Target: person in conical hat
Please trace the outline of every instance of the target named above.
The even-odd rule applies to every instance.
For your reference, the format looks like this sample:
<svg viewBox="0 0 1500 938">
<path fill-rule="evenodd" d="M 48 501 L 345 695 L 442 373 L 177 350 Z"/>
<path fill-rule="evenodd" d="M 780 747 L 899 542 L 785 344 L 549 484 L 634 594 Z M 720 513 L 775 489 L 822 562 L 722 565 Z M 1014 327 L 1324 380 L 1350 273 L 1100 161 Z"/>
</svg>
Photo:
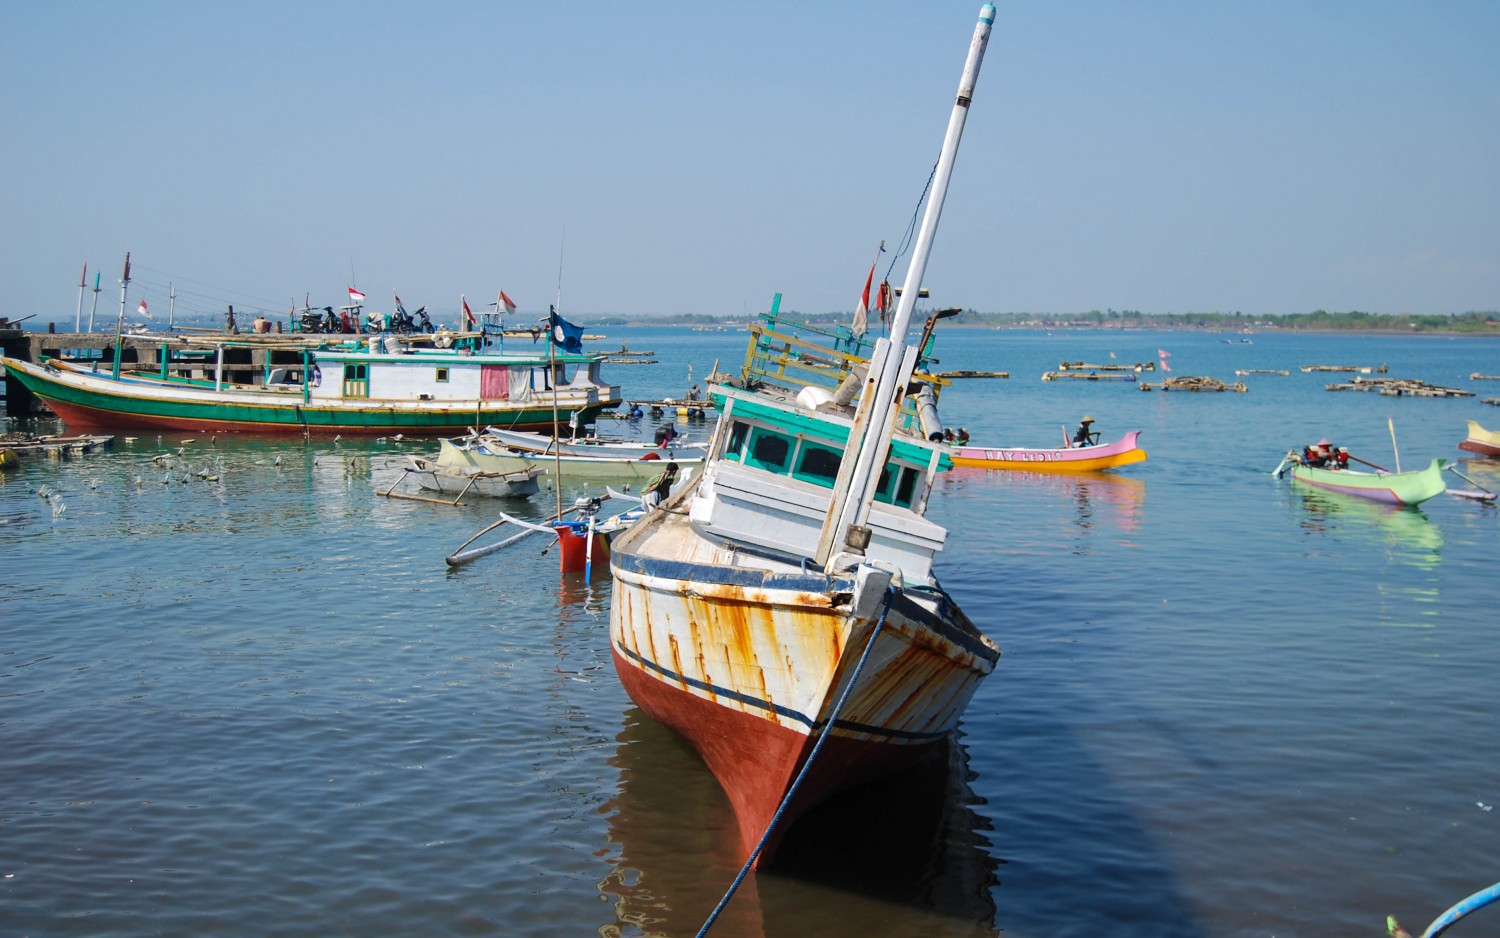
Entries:
<svg viewBox="0 0 1500 938">
<path fill-rule="evenodd" d="M 1087 446 L 1098 442 L 1098 434 L 1091 430 L 1094 420 L 1091 415 L 1085 415 L 1081 420 L 1072 440 L 1074 446 Z"/>
</svg>

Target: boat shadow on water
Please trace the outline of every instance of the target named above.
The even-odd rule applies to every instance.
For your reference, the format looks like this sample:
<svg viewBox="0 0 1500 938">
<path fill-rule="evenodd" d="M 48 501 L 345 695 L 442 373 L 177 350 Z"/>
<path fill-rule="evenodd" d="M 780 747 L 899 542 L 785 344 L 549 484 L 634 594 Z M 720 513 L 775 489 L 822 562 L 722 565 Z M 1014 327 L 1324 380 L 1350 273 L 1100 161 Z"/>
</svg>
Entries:
<svg viewBox="0 0 1500 938">
<path fill-rule="evenodd" d="M 991 894 L 1000 862 L 989 853 L 989 819 L 976 812 L 967 753 L 961 741 L 950 739 L 903 773 L 850 790 L 804 815 L 788 830 L 772 867 L 746 878 L 714 928 L 725 935 L 864 935 L 868 934 L 993 935 L 996 910 Z M 626 713 L 612 765 L 619 769 L 619 791 L 600 810 L 609 816 L 609 872 L 598 887 L 612 904 L 616 917 L 599 934 L 695 934 L 737 874 L 743 856 L 734 812 L 722 789 L 688 744 L 632 707 Z"/>
<path fill-rule="evenodd" d="M 941 481 L 945 497 L 955 499 L 976 498 L 990 500 L 1000 497 L 1016 496 L 1034 501 L 1040 499 L 1065 507 L 1071 505 L 1077 510 L 1068 518 L 1081 530 L 1101 525 L 1125 534 L 1133 533 L 1142 523 L 1146 488 L 1145 481 L 1135 477 L 1103 472 L 1055 473 L 1039 473 L 959 467 L 942 474 Z"/>
<path fill-rule="evenodd" d="M 1298 489 L 1297 502 L 1302 511 L 1301 527 L 1308 532 L 1337 538 L 1346 536 L 1396 549 L 1401 559 L 1416 566 L 1432 566 L 1439 562 L 1445 541 L 1443 531 L 1420 507 L 1385 505 L 1362 499 L 1314 490 Z"/>
</svg>

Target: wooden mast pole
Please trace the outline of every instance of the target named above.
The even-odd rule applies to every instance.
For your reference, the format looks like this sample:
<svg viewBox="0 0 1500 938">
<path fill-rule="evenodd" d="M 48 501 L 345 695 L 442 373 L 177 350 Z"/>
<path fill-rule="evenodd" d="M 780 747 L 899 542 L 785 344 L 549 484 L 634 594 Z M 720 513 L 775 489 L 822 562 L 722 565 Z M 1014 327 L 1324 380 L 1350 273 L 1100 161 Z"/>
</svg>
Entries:
<svg viewBox="0 0 1500 938">
<path fill-rule="evenodd" d="M 896 311 L 891 321 L 889 339 L 878 340 L 872 357 L 872 372 L 866 381 L 860 409 L 863 420 L 857 420 L 848 444 L 859 448 L 846 488 L 836 490 L 830 520 L 837 519 L 820 540 L 818 560 L 826 563 L 833 553 L 849 546 L 862 550 L 858 537 L 852 545 L 849 536 L 868 522 L 870 505 L 888 449 L 900 399 L 898 380 L 908 371 L 902 366 L 908 352 L 906 340 L 947 193 L 973 93 L 996 14 L 994 4 L 986 3 L 981 9 L 959 85 L 929 197 Z"/>
</svg>

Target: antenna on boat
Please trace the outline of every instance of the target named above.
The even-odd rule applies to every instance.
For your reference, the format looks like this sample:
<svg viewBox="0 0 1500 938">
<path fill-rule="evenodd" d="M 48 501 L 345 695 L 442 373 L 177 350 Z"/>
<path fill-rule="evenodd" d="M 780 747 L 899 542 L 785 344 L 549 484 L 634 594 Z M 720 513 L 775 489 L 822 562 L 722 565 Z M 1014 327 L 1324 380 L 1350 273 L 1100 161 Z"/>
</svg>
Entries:
<svg viewBox="0 0 1500 938">
<path fill-rule="evenodd" d="M 867 525 L 871 499 L 879 478 L 878 468 L 885 460 L 902 392 L 897 383 L 909 377 L 918 351 L 907 348 L 906 339 L 946 196 L 973 93 L 996 14 L 995 5 L 987 2 L 980 11 L 934 176 L 931 191 L 895 313 L 891 321 L 889 338 L 877 341 L 848 446 L 859 448 L 847 484 L 836 488 L 828 519 L 819 543 L 817 560 L 825 565 L 834 554 L 847 546 L 861 552 L 868 539 Z"/>
</svg>

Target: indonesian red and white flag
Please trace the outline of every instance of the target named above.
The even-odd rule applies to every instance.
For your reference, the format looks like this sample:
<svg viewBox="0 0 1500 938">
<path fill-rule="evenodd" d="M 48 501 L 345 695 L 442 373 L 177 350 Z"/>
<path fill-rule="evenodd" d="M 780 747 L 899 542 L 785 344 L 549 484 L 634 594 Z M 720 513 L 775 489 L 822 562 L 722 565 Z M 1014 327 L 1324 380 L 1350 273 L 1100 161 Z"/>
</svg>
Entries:
<svg viewBox="0 0 1500 938">
<path fill-rule="evenodd" d="M 1158 351 L 1159 361 L 1161 368 L 1164 372 L 1170 372 L 1171 370 L 1167 360 L 1171 357 L 1169 352 L 1159 349 Z"/>
<path fill-rule="evenodd" d="M 891 311 L 893 295 L 892 294 L 892 289 L 888 281 L 883 280 L 878 289 L 877 308 L 880 313 L 880 320 L 883 325 L 886 321 L 887 313 Z"/>
<path fill-rule="evenodd" d="M 517 307 L 513 300 L 502 290 L 500 293 L 500 299 L 504 308 L 504 312 L 508 315 L 515 314 Z"/>
<path fill-rule="evenodd" d="M 366 300 L 366 295 L 351 286 L 348 290 L 349 297 L 351 304 L 361 304 Z"/>
<path fill-rule="evenodd" d="M 873 274 L 878 261 L 878 256 L 877 261 L 873 263 L 862 291 L 859 303 L 856 309 L 851 327 L 851 331 L 857 336 L 863 336 L 868 331 L 868 317 L 870 290 L 873 282 Z"/>
<path fill-rule="evenodd" d="M 153 318 L 148 309 L 147 301 L 142 299 L 138 307 L 138 313 L 147 318 Z"/>
<path fill-rule="evenodd" d="M 477 325 L 477 322 L 468 305 L 465 298 L 461 297 L 462 312 L 464 317 L 465 323 L 471 326 Z"/>
</svg>

